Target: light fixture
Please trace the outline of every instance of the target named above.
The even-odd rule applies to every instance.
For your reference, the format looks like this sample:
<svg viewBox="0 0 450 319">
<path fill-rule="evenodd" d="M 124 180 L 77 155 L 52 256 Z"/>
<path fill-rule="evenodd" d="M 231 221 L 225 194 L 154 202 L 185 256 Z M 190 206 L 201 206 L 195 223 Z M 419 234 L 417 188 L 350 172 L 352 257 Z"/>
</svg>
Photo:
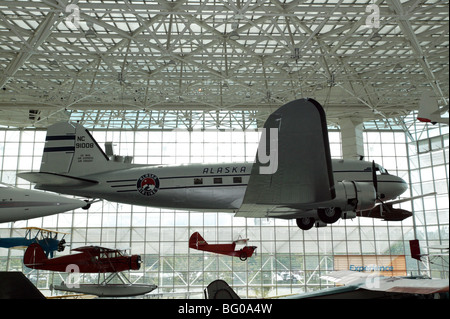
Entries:
<svg viewBox="0 0 450 319">
<path fill-rule="evenodd" d="M 381 36 L 378 32 L 374 32 L 370 38 L 370 41 L 378 42 L 379 41 L 383 38 Z"/>
<path fill-rule="evenodd" d="M 97 37 L 96 33 L 93 29 L 89 28 L 86 32 L 85 34 L 85 38 L 95 38 Z"/>
<path fill-rule="evenodd" d="M 49 62 L 49 67 L 53 69 L 58 68 L 59 66 L 58 62 L 55 60 L 53 60 Z"/>
<path fill-rule="evenodd" d="M 229 38 L 232 40 L 239 40 L 240 37 L 236 30 L 234 30 L 229 34 Z"/>
</svg>

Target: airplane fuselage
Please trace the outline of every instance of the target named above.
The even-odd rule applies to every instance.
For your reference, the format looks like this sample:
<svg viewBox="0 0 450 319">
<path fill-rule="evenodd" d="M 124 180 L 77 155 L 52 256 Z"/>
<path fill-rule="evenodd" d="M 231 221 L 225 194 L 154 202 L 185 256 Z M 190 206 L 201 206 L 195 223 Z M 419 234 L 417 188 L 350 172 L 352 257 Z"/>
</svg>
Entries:
<svg viewBox="0 0 450 319">
<path fill-rule="evenodd" d="M 20 220 L 24 220 L 33 218 L 42 217 L 75 209 L 82 207 L 87 204 L 84 201 L 39 191 L 30 190 L 13 187 L 0 184 L 0 223 L 7 222 L 14 222 Z"/>
<path fill-rule="evenodd" d="M 148 166 L 133 165 L 123 169 L 108 170 L 92 175 L 86 175 L 81 177 L 98 182 L 90 186 L 77 188 L 73 186 L 67 187 L 61 184 L 58 188 L 45 187 L 45 189 L 63 193 L 86 197 L 101 198 L 111 201 L 137 205 L 156 207 L 203 211 L 219 211 L 228 212 L 236 211 L 241 206 L 252 169 L 252 163 L 223 163 L 215 164 L 160 165 Z M 335 182 L 349 180 L 372 183 L 371 162 L 351 160 L 332 160 Z M 384 199 L 393 199 L 405 191 L 407 187 L 405 182 L 399 177 L 385 173 L 378 175 L 378 188 Z M 307 205 L 303 209 L 308 210 Z"/>
</svg>

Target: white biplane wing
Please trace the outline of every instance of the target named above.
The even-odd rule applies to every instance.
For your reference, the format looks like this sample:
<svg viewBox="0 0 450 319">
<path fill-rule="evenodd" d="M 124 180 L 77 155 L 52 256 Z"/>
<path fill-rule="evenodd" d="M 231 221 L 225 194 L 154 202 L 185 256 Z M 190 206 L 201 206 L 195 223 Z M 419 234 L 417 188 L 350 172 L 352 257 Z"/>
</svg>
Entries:
<svg viewBox="0 0 450 319">
<path fill-rule="evenodd" d="M 330 200 L 335 197 L 334 182 L 325 113 L 321 105 L 313 99 L 299 99 L 286 104 L 271 114 L 265 123 L 256 158 L 242 204 L 235 216 L 260 218 L 266 216 L 267 212 L 282 208 L 288 209 L 297 204 L 307 204 Z"/>
</svg>

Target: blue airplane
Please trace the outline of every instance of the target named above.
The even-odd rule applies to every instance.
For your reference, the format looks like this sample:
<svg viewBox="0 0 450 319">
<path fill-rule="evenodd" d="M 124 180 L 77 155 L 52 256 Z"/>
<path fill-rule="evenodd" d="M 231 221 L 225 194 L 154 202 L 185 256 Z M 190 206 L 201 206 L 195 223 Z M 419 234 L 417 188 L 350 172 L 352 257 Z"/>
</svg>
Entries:
<svg viewBox="0 0 450 319">
<path fill-rule="evenodd" d="M 64 238 L 67 233 L 58 232 L 35 227 L 26 227 L 26 232 L 24 237 L 20 237 L 0 238 L 0 247 L 7 248 L 18 248 L 27 247 L 33 243 L 38 243 L 43 249 L 47 257 L 53 258 L 54 251 L 63 251 L 65 247 L 66 242 Z M 58 240 L 58 234 L 62 234 L 62 238 Z"/>
</svg>

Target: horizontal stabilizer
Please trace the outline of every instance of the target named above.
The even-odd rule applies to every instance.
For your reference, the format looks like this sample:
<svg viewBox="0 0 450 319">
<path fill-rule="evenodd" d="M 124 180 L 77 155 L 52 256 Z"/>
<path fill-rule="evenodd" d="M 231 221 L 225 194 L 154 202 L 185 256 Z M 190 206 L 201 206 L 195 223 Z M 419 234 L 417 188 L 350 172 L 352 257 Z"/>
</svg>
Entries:
<svg viewBox="0 0 450 319">
<path fill-rule="evenodd" d="M 32 183 L 39 185 L 47 185 L 67 187 L 77 187 L 90 186 L 98 183 L 97 181 L 64 175 L 52 173 L 38 172 L 26 172 L 22 173 L 18 173 L 18 176 Z"/>
</svg>

